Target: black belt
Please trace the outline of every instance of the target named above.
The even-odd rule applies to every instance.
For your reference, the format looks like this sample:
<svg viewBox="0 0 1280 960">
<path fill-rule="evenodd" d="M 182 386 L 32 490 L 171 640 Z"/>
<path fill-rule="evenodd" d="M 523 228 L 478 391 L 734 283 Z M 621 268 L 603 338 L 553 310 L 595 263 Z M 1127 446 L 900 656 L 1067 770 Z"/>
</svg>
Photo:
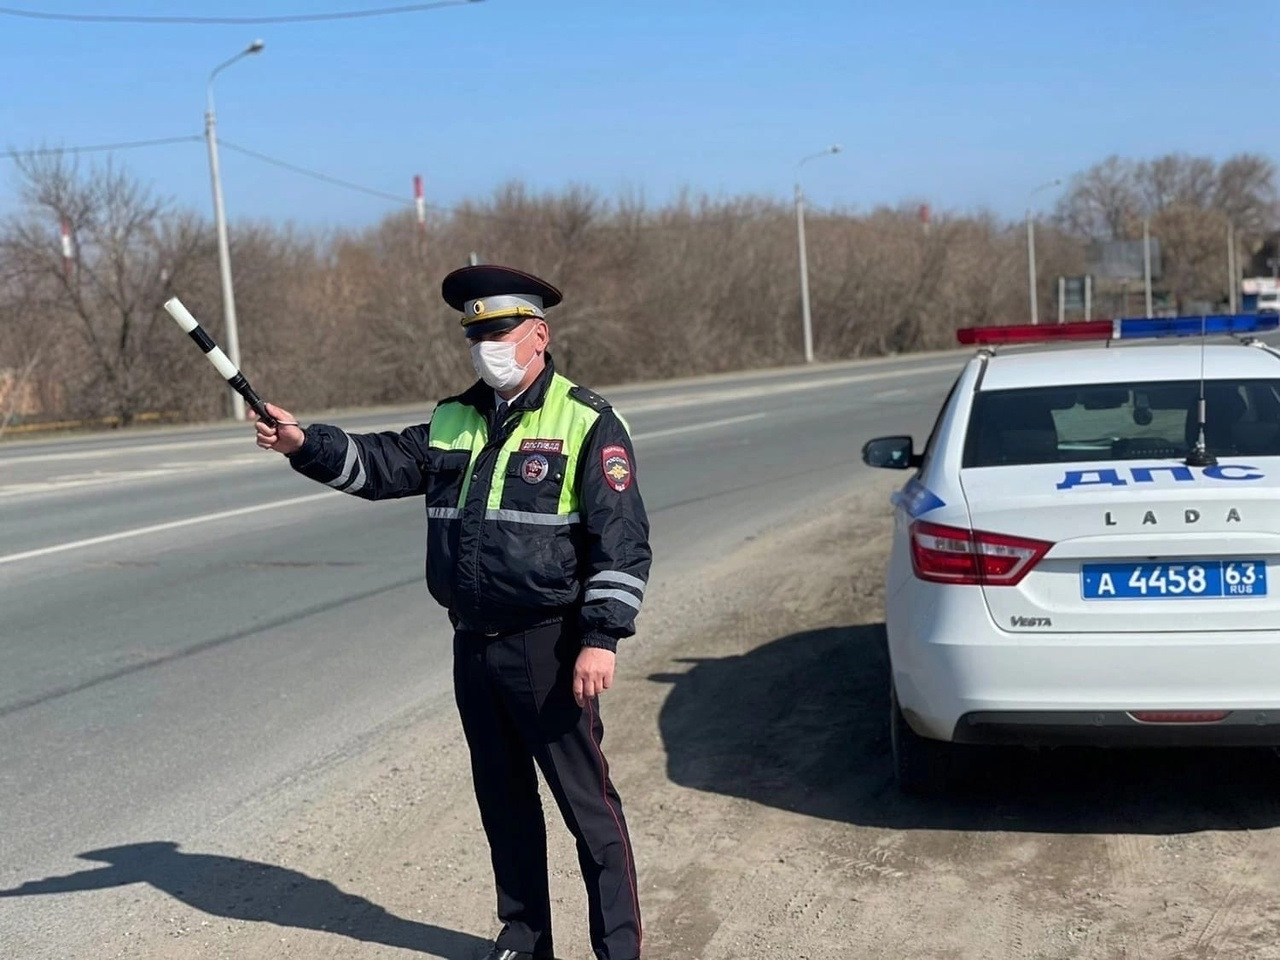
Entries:
<svg viewBox="0 0 1280 960">
<path fill-rule="evenodd" d="M 455 616 L 451 617 L 455 630 L 459 632 L 489 639 L 535 629 L 564 620 L 566 615 L 562 612 L 519 625 L 496 626 L 491 624 L 479 625 L 472 625 Z"/>
<path fill-rule="evenodd" d="M 489 630 L 471 626 L 460 621 L 455 625 L 455 629 L 460 633 L 468 634 L 490 638 L 495 638 L 505 633 L 518 632 L 513 630 L 504 631 L 500 630 Z"/>
</svg>

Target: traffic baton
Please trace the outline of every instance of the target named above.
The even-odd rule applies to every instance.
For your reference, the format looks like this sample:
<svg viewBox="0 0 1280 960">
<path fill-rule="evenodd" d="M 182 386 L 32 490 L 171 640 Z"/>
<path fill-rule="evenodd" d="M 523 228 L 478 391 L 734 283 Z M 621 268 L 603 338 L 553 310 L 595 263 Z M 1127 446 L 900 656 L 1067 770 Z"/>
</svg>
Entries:
<svg viewBox="0 0 1280 960">
<path fill-rule="evenodd" d="M 279 425 L 277 419 L 267 412 L 265 404 L 249 384 L 244 376 L 201 326 L 177 297 L 173 297 L 163 304 L 165 310 L 199 347 L 206 357 L 236 392 L 240 394 L 254 411 L 262 422 L 271 427 Z"/>
</svg>

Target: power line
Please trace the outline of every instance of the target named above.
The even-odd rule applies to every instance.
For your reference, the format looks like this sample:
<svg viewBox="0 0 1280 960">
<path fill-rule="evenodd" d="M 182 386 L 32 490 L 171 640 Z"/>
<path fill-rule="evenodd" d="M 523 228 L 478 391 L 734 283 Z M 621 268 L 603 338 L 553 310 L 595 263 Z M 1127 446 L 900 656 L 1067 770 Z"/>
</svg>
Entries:
<svg viewBox="0 0 1280 960">
<path fill-rule="evenodd" d="M 50 147 L 15 150 L 0 152 L 0 159 L 17 159 L 28 156 L 74 153 L 100 152 L 167 145 L 203 140 L 199 134 L 175 137 L 70 147 Z"/>
<path fill-rule="evenodd" d="M 220 138 L 218 144 L 230 150 L 299 175 L 408 207 L 414 206 L 414 201 L 407 197 L 365 186 L 264 154 Z M 456 218 L 466 217 L 527 227 L 537 225 L 528 218 L 517 213 L 504 213 L 476 208 L 467 203 L 451 207 L 429 203 L 425 206 L 432 211 Z M 645 230 L 680 230 L 686 227 L 682 224 L 669 224 L 650 221 L 634 224 L 634 228 Z M 623 230 L 624 226 L 612 224 L 592 224 L 595 229 Z M 739 222 L 749 219 L 750 215 L 737 214 L 732 219 Z M 697 224 L 697 226 L 717 226 L 721 223 Z"/>
<path fill-rule="evenodd" d="M 399 204 L 412 205 L 412 201 L 405 197 L 361 185 L 268 156 L 220 138 L 218 142 L 223 147 L 286 170 L 321 181 Z"/>
<path fill-rule="evenodd" d="M 293 173 L 346 189 L 361 193 L 404 206 L 414 206 L 414 201 L 408 197 L 365 186 L 264 154 L 220 138 L 219 145 L 233 151 Z M 469 216 L 507 222 L 518 222 L 519 218 L 497 213 L 444 206 L 429 203 L 425 206 L 432 211 L 454 216 Z"/>
<path fill-rule="evenodd" d="M 435 9 L 481 2 L 483 0 L 436 0 L 436 2 L 419 3 L 365 10 L 353 10 L 324 13 L 254 17 L 137 16 L 131 15 L 63 14 L 7 7 L 0 7 L 0 15 L 51 21 L 97 23 L 216 25 L 249 25 L 299 23 L 357 19 L 423 12 Z"/>
<path fill-rule="evenodd" d="M 337 186 L 399 204 L 412 205 L 412 201 L 405 197 L 355 183 L 269 156 L 221 138 L 218 144 L 227 149 L 295 173 Z M 197 135 L 184 136 L 81 146 L 36 148 L 0 152 L 0 159 L 17 159 L 27 156 L 95 152 L 151 147 L 181 143 L 203 141 L 204 137 Z"/>
<path fill-rule="evenodd" d="M 353 182 L 267 155 L 224 139 L 219 139 L 219 144 L 224 148 L 299 175 L 406 207 L 411 207 L 415 204 L 410 198 Z M 83 153 L 142 148 L 203 141 L 205 137 L 198 135 L 68 147 L 50 147 L 0 152 L 0 159 L 18 159 L 25 156 Z M 427 204 L 428 209 L 456 218 L 471 218 L 523 227 L 534 225 L 527 218 L 517 213 L 505 213 L 475 208 L 469 202 L 452 207 L 435 204 Z M 592 224 L 594 228 L 616 230 L 630 229 L 653 230 L 684 229 L 685 225 L 649 221 L 632 224 L 630 228 L 614 224 Z M 740 213 L 730 218 L 740 222 L 751 217 Z M 695 224 L 704 227 L 721 225 L 717 222 Z"/>
</svg>

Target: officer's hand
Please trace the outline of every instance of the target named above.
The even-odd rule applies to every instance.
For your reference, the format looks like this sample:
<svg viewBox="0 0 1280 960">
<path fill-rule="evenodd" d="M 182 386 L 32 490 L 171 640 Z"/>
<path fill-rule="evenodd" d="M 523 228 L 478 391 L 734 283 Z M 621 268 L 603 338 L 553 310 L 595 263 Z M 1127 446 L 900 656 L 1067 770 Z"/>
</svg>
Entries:
<svg viewBox="0 0 1280 960">
<path fill-rule="evenodd" d="M 573 680 L 573 693 L 579 707 L 584 707 L 587 702 L 612 686 L 616 659 L 615 653 L 601 648 L 584 647 L 579 654 L 575 666 Z"/>
<path fill-rule="evenodd" d="M 305 439 L 305 434 L 292 414 L 272 404 L 265 404 L 268 411 L 279 423 L 277 427 L 271 427 L 260 421 L 256 422 L 257 445 L 266 450 L 272 450 L 285 455 L 291 454 L 301 448 Z M 255 411 L 248 410 L 249 418 L 256 419 Z"/>
</svg>

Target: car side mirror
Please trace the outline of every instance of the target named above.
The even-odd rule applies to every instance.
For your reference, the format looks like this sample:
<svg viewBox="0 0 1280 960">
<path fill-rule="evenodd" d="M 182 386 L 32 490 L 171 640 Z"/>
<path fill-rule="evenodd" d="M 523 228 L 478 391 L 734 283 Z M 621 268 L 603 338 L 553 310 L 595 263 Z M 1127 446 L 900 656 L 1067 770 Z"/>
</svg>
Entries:
<svg viewBox="0 0 1280 960">
<path fill-rule="evenodd" d="M 920 467 L 924 457 L 914 452 L 913 439 L 909 436 L 889 436 L 870 440 L 862 447 L 862 458 L 864 463 L 872 467 L 894 469 L 908 469 Z"/>
</svg>

